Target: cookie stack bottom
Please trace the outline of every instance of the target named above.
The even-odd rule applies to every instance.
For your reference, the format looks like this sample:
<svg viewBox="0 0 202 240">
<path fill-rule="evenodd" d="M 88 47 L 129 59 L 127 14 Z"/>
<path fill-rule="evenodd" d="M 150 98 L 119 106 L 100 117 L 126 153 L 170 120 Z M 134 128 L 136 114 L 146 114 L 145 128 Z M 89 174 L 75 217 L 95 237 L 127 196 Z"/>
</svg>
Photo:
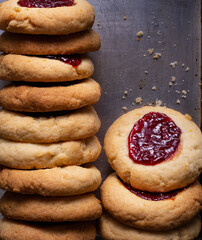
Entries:
<svg viewBox="0 0 202 240">
<path fill-rule="evenodd" d="M 102 210 L 99 200 L 91 192 L 95 191 L 101 183 L 101 174 L 97 168 L 88 163 L 96 160 L 101 152 L 101 147 L 98 140 L 94 135 L 99 130 L 100 122 L 95 110 L 90 106 L 70 112 L 54 113 L 49 114 L 37 113 L 31 114 L 21 113 L 5 110 L 1 110 L 0 115 L 0 120 L 1 124 L 0 135 L 6 139 L 0 138 L 0 161 L 2 166 L 0 170 L 0 187 L 7 191 L 0 201 L 0 211 L 4 217 L 17 220 L 37 222 L 67 222 L 90 221 L 94 220 L 100 217 Z M 15 230 L 16 226 L 20 225 L 20 229 L 25 228 L 25 235 L 19 234 L 18 238 L 13 236 L 14 232 L 10 232 L 10 239 L 21 239 L 26 239 L 26 231 L 33 231 L 40 235 L 48 237 L 50 233 L 54 236 L 58 232 L 62 239 L 66 239 L 67 236 L 72 236 L 72 238 L 81 232 L 80 239 L 95 239 L 95 230 L 90 222 L 89 229 L 85 223 L 77 224 L 69 224 L 67 223 L 59 225 L 37 224 L 18 222 L 3 220 L 0 235 L 2 239 L 6 239 L 7 227 L 11 225 L 11 230 Z M 86 238 L 82 238 L 85 231 Z M 49 226 L 54 229 L 48 230 Z"/>
<path fill-rule="evenodd" d="M 189 116 L 184 116 L 178 112 L 170 109 L 158 107 L 144 107 L 130 112 L 119 118 L 109 129 L 105 137 L 105 141 L 104 146 L 106 155 L 110 164 L 116 172 L 110 175 L 104 182 L 101 188 L 101 200 L 107 212 L 101 217 L 100 224 L 100 232 L 104 239 L 110 240 L 115 239 L 127 240 L 128 239 L 134 240 L 145 239 L 193 240 L 199 235 L 201 228 L 201 221 L 198 215 L 201 210 L 202 200 L 202 188 L 200 184 L 197 180 L 201 170 L 201 156 L 202 151 L 201 144 L 201 131 L 191 120 Z M 172 153 L 168 158 L 167 153 Z M 176 152 L 172 149 L 176 148 Z"/>
</svg>

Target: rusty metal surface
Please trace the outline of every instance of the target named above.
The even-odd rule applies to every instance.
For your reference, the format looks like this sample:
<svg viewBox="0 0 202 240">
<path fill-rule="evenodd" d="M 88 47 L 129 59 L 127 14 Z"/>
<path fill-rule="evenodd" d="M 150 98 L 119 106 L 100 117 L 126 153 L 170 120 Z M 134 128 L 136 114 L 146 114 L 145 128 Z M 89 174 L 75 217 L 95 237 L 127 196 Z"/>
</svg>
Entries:
<svg viewBox="0 0 202 240">
<path fill-rule="evenodd" d="M 102 121 L 102 126 L 98 136 L 102 144 L 106 132 L 109 126 L 121 115 L 129 110 L 149 104 L 154 104 L 157 100 L 161 100 L 162 104 L 184 113 L 188 113 L 193 119 L 196 124 L 200 125 L 200 100 L 201 98 L 199 85 L 200 81 L 200 45 L 201 37 L 200 12 L 201 4 L 200 0 L 112 0 L 108 1 L 104 0 L 88 0 L 95 7 L 96 17 L 94 28 L 100 35 L 102 40 L 102 46 L 99 52 L 89 54 L 95 64 L 95 70 L 94 79 L 98 81 L 102 87 L 102 96 L 99 102 L 95 107 Z M 95 164 L 102 172 L 103 179 L 105 179 L 112 171 L 103 152 Z M 159 53 L 162 55 L 155 61 L 153 58 L 154 54 L 148 55 L 148 48 L 154 48 L 154 53 Z M 143 36 L 137 42 L 137 32 L 143 31 Z M 137 96 L 142 98 L 142 103 L 137 105 L 136 101 Z M 177 63 L 175 68 L 171 68 L 170 63 Z M 202 234 L 197 239 L 202 239 Z M 122 107 L 127 108 L 127 110 L 123 110 Z M 0 86 L 4 86 L 2 81 Z"/>
</svg>

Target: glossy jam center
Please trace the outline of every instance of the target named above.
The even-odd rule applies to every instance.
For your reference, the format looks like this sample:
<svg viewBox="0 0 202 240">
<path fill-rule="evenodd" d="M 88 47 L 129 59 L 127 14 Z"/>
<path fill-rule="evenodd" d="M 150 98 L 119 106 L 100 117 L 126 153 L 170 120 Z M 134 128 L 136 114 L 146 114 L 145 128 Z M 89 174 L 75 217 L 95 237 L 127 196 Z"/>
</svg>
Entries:
<svg viewBox="0 0 202 240">
<path fill-rule="evenodd" d="M 184 189 L 179 189 L 164 193 L 156 193 L 144 191 L 139 190 L 134 188 L 130 185 L 125 183 L 122 184 L 130 191 L 136 195 L 146 200 L 154 201 L 158 201 L 167 199 L 171 199 L 175 197 L 178 193 L 182 191 Z"/>
<path fill-rule="evenodd" d="M 142 117 L 133 127 L 128 137 L 129 157 L 136 163 L 146 165 L 155 165 L 169 158 L 175 153 L 178 148 L 180 141 L 181 130 L 176 125 L 167 115 L 161 113 L 155 112 L 150 112 Z"/>
<path fill-rule="evenodd" d="M 49 55 L 45 56 L 41 56 L 44 58 L 47 58 L 61 61 L 67 64 L 69 64 L 73 66 L 75 69 L 80 63 L 81 65 L 82 60 L 80 56 L 78 55 L 70 55 L 66 56 L 62 55 L 63 56 L 57 55 L 55 56 Z"/>
<path fill-rule="evenodd" d="M 51 8 L 60 7 L 71 6 L 75 5 L 74 2 L 74 0 L 20 0 L 19 2 L 18 0 L 18 5 L 22 6 L 20 7 L 35 8 Z"/>
</svg>

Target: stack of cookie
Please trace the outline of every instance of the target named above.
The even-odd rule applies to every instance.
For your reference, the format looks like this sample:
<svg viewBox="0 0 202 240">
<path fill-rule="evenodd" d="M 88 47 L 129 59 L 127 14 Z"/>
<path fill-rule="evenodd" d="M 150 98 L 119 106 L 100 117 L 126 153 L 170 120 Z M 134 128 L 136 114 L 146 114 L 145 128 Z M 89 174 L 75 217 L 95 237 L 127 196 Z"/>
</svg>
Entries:
<svg viewBox="0 0 202 240">
<path fill-rule="evenodd" d="M 201 228 L 201 221 L 198 215 L 201 209 L 202 201 L 202 188 L 197 179 L 202 168 L 202 137 L 200 129 L 196 126 L 189 115 L 184 115 L 171 109 L 160 107 L 144 107 L 132 111 L 120 117 L 109 129 L 105 137 L 104 147 L 107 158 L 112 167 L 117 172 L 110 175 L 105 181 L 101 189 L 101 198 L 104 208 L 108 211 L 100 218 L 100 232 L 104 239 L 111 240 L 142 240 L 194 240 L 198 235 Z"/>
<path fill-rule="evenodd" d="M 10 0 L 0 4 L 0 28 L 6 31 L 0 37 L 0 51 L 5 52 L 0 57 L 0 79 L 14 82 L 0 90 L 0 104 L 3 108 L 0 113 L 0 163 L 2 167 L 0 171 L 0 187 L 7 191 L 0 201 L 0 211 L 5 218 L 0 223 L 0 238 L 9 240 L 48 239 L 95 239 L 96 232 L 93 223 L 84 221 L 96 220 L 101 214 L 102 210 L 99 200 L 91 192 L 96 190 L 101 182 L 101 174 L 97 168 L 87 163 L 96 161 L 101 151 L 101 146 L 95 135 L 100 127 L 100 121 L 95 111 L 91 105 L 99 100 L 101 93 L 100 85 L 89 77 L 93 74 L 94 68 L 92 61 L 84 53 L 98 50 L 100 46 L 100 39 L 98 34 L 91 29 L 94 21 L 94 8 L 84 0 Z M 72 222 L 76 223 L 53 224 L 49 222 Z M 45 223 L 32 223 L 32 221 Z"/>
</svg>

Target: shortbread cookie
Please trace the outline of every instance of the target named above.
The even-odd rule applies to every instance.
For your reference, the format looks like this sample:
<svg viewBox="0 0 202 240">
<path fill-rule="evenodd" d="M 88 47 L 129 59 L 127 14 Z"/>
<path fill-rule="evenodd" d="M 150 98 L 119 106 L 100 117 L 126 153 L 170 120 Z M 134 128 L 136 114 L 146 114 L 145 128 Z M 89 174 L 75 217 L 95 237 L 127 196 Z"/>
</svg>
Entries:
<svg viewBox="0 0 202 240">
<path fill-rule="evenodd" d="M 99 35 L 93 30 L 88 30 L 81 32 L 63 36 L 34 35 L 21 34 L 17 34 L 5 32 L 0 35 L 0 51 L 7 53 L 19 54 L 32 55 L 61 55 L 80 54 L 89 52 L 96 51 L 100 48 L 101 41 Z"/>
<path fill-rule="evenodd" d="M 17 170 L 8 168 L 4 168 L 0 169 L 0 187 L 5 190 L 19 193 L 24 194 L 37 194 L 45 196 L 65 196 L 76 195 L 94 191 L 100 186 L 101 182 L 101 173 L 97 168 L 92 165 L 87 165 L 82 167 L 80 166 L 69 166 L 61 168 L 57 168 L 38 170 Z"/>
<path fill-rule="evenodd" d="M 94 194 L 86 194 L 73 196 L 63 197 L 47 197 L 36 195 L 26 195 L 8 192 L 7 191 L 0 200 L 0 211 L 4 217 L 15 219 L 31 221 L 59 222 L 68 221 L 85 221 L 94 220 L 100 217 L 102 213 L 102 208 L 99 201 Z"/>
<path fill-rule="evenodd" d="M 23 221 L 11 220 L 3 218 L 0 222 L 0 239 L 3 240 L 57 240 L 55 239 L 64 240 L 94 240 L 96 236 L 96 229 L 93 223 L 91 222 L 66 223 L 35 223 Z"/>
<path fill-rule="evenodd" d="M 91 28 L 94 22 L 95 15 L 93 7 L 85 0 L 63 0 L 58 1 L 22 0 L 9 0 L 0 4 L 0 28 L 3 30 L 16 33 L 35 34 L 61 35 L 65 35 L 70 33 L 79 32 Z"/>
<path fill-rule="evenodd" d="M 73 86 L 71 82 L 60 83 L 60 85 L 53 85 L 45 83 L 32 83 L 32 85 L 26 84 L 28 85 L 17 83 L 9 84 L 0 90 L 0 105 L 6 109 L 17 111 L 34 112 L 48 112 L 53 111 L 72 110 L 76 109 L 96 103 L 99 99 L 101 95 L 101 90 L 100 86 L 97 82 L 92 79 L 88 79 L 81 81 L 76 81 Z"/>
<path fill-rule="evenodd" d="M 123 180 L 135 188 L 146 191 L 155 192 L 167 192 L 175 189 L 184 187 L 196 180 L 199 175 L 202 168 L 202 135 L 200 130 L 194 123 L 189 115 L 184 115 L 174 110 L 163 107 L 144 107 L 132 111 L 122 116 L 116 121 L 112 125 L 105 136 L 104 147 L 107 158 L 112 167 Z"/>
<path fill-rule="evenodd" d="M 55 142 L 64 141 L 77 140 L 91 137 L 97 133 L 100 127 L 100 121 L 98 117 L 96 112 L 92 106 L 88 106 L 74 111 L 66 112 L 54 112 L 43 114 L 45 113 L 22 113 L 5 110 L 0 110 L 0 137 L 7 139 L 13 140 L 18 142 L 37 143 L 51 143 Z"/>
<path fill-rule="evenodd" d="M 0 79 L 10 81 L 16 81 L 39 82 L 59 82 L 70 81 L 87 78 L 92 75 L 94 70 L 94 66 L 92 62 L 89 57 L 82 55 L 74 55 L 54 56 L 52 55 L 40 57 L 10 54 L 4 55 L 0 55 Z"/>
<path fill-rule="evenodd" d="M 101 217 L 99 221 L 99 227 L 100 233 L 102 236 L 104 240 L 193 240 L 199 235 L 201 228 L 201 220 L 199 216 L 197 216 L 190 221 L 189 223 L 178 228 L 173 230 L 167 231 L 158 232 L 148 231 L 141 230 L 124 225 L 119 222 L 107 213 L 104 213 Z"/>
<path fill-rule="evenodd" d="M 12 168 L 21 169 L 32 169 L 49 168 L 66 166 L 73 165 L 80 165 L 86 163 L 95 161 L 99 156 L 101 151 L 101 147 L 99 142 L 97 138 L 94 136 L 87 139 L 47 144 L 22 143 L 9 140 L 0 139 L 0 165 Z"/>
<path fill-rule="evenodd" d="M 166 193 L 154 193 L 144 192 L 133 188 L 129 185 L 121 182 L 115 173 L 112 173 L 105 181 L 101 188 L 101 198 L 103 206 L 109 213 L 121 222 L 129 226 L 135 227 L 140 229 L 154 231 L 164 231 L 173 229 L 182 225 L 189 221 L 201 210 L 202 200 L 202 186 L 197 182 L 194 183 L 183 189 L 173 191 Z"/>
</svg>

